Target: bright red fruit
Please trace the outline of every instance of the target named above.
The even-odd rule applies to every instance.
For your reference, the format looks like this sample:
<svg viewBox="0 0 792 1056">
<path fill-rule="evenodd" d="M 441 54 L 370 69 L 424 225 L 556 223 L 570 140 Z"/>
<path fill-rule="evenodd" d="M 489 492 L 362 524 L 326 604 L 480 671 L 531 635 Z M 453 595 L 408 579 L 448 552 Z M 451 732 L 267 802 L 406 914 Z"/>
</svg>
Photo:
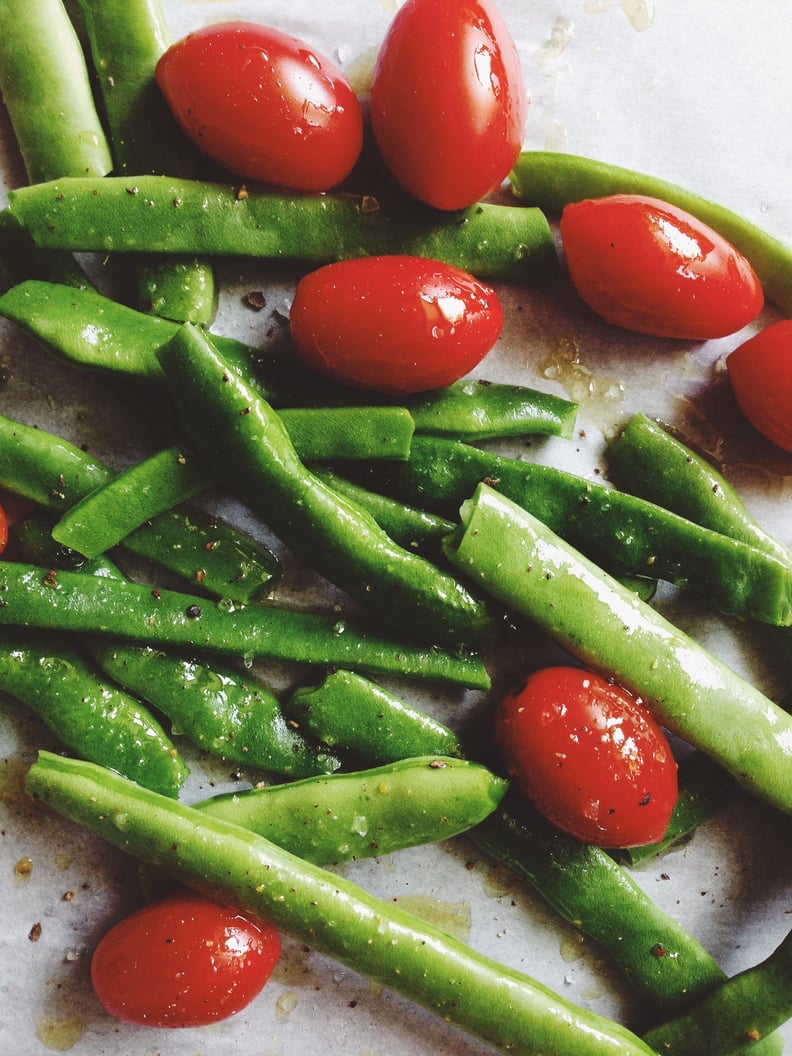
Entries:
<svg viewBox="0 0 792 1056">
<path fill-rule="evenodd" d="M 762 286 L 747 259 L 718 233 L 683 210 L 653 198 L 639 195 L 616 195 L 569 204 L 562 212 L 560 227 L 569 272 L 579 295 L 593 310 L 611 324 L 660 337 L 701 340 L 729 335 L 751 322 L 764 307 Z"/>
<path fill-rule="evenodd" d="M 481 361 L 499 337 L 503 324 L 503 309 L 495 291 L 461 269 L 422 257 L 386 256 L 355 259 L 331 264 L 310 273 L 299 282 L 291 312 L 291 332 L 298 352 L 310 366 L 342 383 L 383 393 L 408 394 L 446 386 L 462 377 Z"/>
<path fill-rule="evenodd" d="M 278 934 L 271 926 L 249 919 L 237 911 L 187 891 L 146 906 L 118 923 L 99 943 L 92 960 L 92 983 L 101 1003 L 116 1018 L 148 1026 L 165 1027 L 199 1026 L 224 1019 L 245 1007 L 263 988 L 279 959 L 281 946 Z"/>
<path fill-rule="evenodd" d="M 363 120 L 359 101 L 346 77 L 332 62 L 302 41 L 268 26 L 239 21 L 210 25 L 191 33 L 168 49 L 157 63 L 156 79 L 180 125 L 201 151 L 241 177 L 298 190 L 323 192 L 341 183 L 354 167 L 362 148 Z"/>
<path fill-rule="evenodd" d="M 636 697 L 600 676 L 580 668 L 559 666 L 538 670 L 505 697 L 497 709 L 495 722 L 496 742 L 515 786 L 521 790 L 550 821 L 583 841 L 605 847 L 622 847 L 657 842 L 664 837 L 677 796 L 677 766 L 663 731 Z"/>
<path fill-rule="evenodd" d="M 792 452 L 792 320 L 783 320 L 768 327 L 741 345 L 727 357 L 726 363 L 734 394 L 741 409 L 755 428 L 780 448 Z"/>
<path fill-rule="evenodd" d="M 419 199 L 440 209 L 451 210 L 468 207 L 500 186 L 515 163 L 523 144 L 528 104 L 518 52 L 504 21 L 493 0 L 407 0 L 394 18 L 377 58 L 371 93 L 371 119 L 375 137 L 386 164 L 401 185 Z"/>
</svg>

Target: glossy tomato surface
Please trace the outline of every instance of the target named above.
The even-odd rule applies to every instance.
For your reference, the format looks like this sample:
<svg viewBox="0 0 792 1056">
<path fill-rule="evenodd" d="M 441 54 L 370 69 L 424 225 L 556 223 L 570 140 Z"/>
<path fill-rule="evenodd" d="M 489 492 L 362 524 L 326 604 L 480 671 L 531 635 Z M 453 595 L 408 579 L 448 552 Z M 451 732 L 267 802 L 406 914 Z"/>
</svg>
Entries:
<svg viewBox="0 0 792 1056">
<path fill-rule="evenodd" d="M 344 75 L 333 63 L 304 42 L 268 26 L 239 21 L 210 25 L 191 33 L 171 47 L 158 62 L 156 78 L 178 122 L 202 152 L 241 177 L 298 190 L 325 191 L 342 182 L 354 166 L 362 148 L 363 122 L 359 100 Z"/>
<path fill-rule="evenodd" d="M 640 701 L 622 688 L 587 670 L 561 666 L 540 669 L 505 697 L 497 709 L 495 721 L 496 743 L 514 783 L 534 804 L 540 812 L 560 828 L 589 843 L 612 848 L 657 842 L 664 837 L 677 796 L 677 767 L 664 733 Z"/>
<path fill-rule="evenodd" d="M 426 258 L 406 256 L 386 256 L 355 259 L 328 265 L 308 274 L 299 282 L 291 312 L 291 331 L 297 351 L 310 366 L 340 382 L 368 390 L 393 394 L 407 394 L 443 387 L 461 378 L 480 362 L 497 340 L 503 327 L 503 307 L 494 291 L 464 270 Z"/>
<path fill-rule="evenodd" d="M 495 190 L 505 180 L 521 149 L 525 131 L 528 103 L 519 57 L 505 21 L 492 0 L 407 0 L 394 18 L 377 58 L 371 92 L 371 119 L 375 137 L 386 164 L 401 185 L 419 199 L 441 210 L 465 208 Z"/>
<path fill-rule="evenodd" d="M 0 505 L 0 554 L 6 549 L 8 542 L 8 538 L 9 520 L 4 507 Z"/>
<path fill-rule="evenodd" d="M 765 300 L 759 280 L 745 257 L 715 231 L 681 209 L 653 198 L 637 195 L 618 195 L 566 205 L 559 224 L 570 277 L 583 300 L 610 324 L 661 337 L 701 340 L 729 335 L 751 322 L 761 311 Z"/>
<path fill-rule="evenodd" d="M 280 938 L 273 928 L 196 894 L 179 893 L 142 908 L 117 924 L 98 944 L 92 960 L 92 981 L 98 997 L 107 1010 L 119 1019 L 150 1026 L 169 1027 L 201 1026 L 226 1018 L 244 1008 L 261 990 L 269 978 L 280 956 Z"/>
<path fill-rule="evenodd" d="M 792 452 L 792 320 L 783 320 L 768 327 L 741 345 L 727 357 L 726 363 L 733 390 L 740 408 L 754 427 L 780 448 Z"/>
</svg>

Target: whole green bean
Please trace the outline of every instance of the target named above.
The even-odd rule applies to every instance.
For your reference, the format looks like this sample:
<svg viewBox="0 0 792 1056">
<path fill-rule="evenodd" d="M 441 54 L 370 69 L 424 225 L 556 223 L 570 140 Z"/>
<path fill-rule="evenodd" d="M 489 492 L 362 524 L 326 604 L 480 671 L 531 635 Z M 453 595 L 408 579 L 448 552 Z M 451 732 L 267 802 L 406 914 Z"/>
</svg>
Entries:
<svg viewBox="0 0 792 1056">
<path fill-rule="evenodd" d="M 375 467 L 379 479 L 386 477 L 397 496 L 444 515 L 452 512 L 483 480 L 492 483 L 498 491 L 531 512 L 555 532 L 616 573 L 656 577 L 693 589 L 721 610 L 786 627 L 792 620 L 792 574 L 789 563 L 747 544 L 687 520 L 654 503 L 556 468 L 505 457 L 467 445 L 437 438 L 414 437 L 409 459 L 395 466 Z"/>
<path fill-rule="evenodd" d="M 286 713 L 302 728 L 306 728 L 319 740 L 333 749 L 349 752 L 369 765 L 387 763 L 419 755 L 461 756 L 461 749 L 457 735 L 448 727 L 398 698 L 379 685 L 353 671 L 335 670 L 328 674 L 320 684 L 298 687 L 284 706 Z"/>
<path fill-rule="evenodd" d="M 605 672 L 643 699 L 661 723 L 717 760 L 748 791 L 784 811 L 792 812 L 792 717 L 716 657 L 703 648 L 548 529 L 540 520 L 483 483 L 463 508 L 463 526 L 447 540 L 446 553 L 452 563 L 517 614 L 533 622 L 580 661 Z"/>
<path fill-rule="evenodd" d="M 371 516 L 331 490 L 302 463 L 275 410 L 229 367 L 204 333 L 187 323 L 161 351 L 160 357 L 186 432 L 213 472 L 227 479 L 230 487 L 256 509 L 279 538 L 317 571 L 408 637 L 416 636 L 440 645 L 479 645 L 492 641 L 502 625 L 493 607 L 483 602 L 453 575 L 394 543 Z"/>
<path fill-rule="evenodd" d="M 260 656 L 301 663 L 337 666 L 442 681 L 484 690 L 490 686 L 489 677 L 478 655 L 415 646 L 368 634 L 349 620 L 262 605 L 245 607 L 183 593 L 83 574 L 78 571 L 56 571 L 15 562 L 0 563 L 0 626 L 37 627 L 82 633 L 100 634 L 155 645 L 173 645 L 249 658 Z"/>
<path fill-rule="evenodd" d="M 571 202 L 623 193 L 648 195 L 678 206 L 718 231 L 747 257 L 761 280 L 766 296 L 787 314 L 792 314 L 792 249 L 733 211 L 661 178 L 584 157 L 561 153 L 527 151 L 521 154 L 511 174 L 511 182 L 515 195 L 534 206 L 557 212 Z"/>
<path fill-rule="evenodd" d="M 124 547 L 182 576 L 206 592 L 243 603 L 251 601 L 270 589 L 279 571 L 279 564 L 269 549 L 248 535 L 198 509 L 181 508 L 163 513 L 124 538 Z M 64 511 L 96 488 L 108 484 L 114 471 L 65 439 L 0 415 L 0 484 L 49 510 Z"/>
<path fill-rule="evenodd" d="M 177 124 L 154 78 L 157 61 L 169 45 L 168 27 L 159 0 L 80 0 L 83 16 L 108 125 L 115 173 L 123 176 L 150 173 L 195 177 L 198 166 L 195 151 Z M 212 263 L 192 257 L 167 259 L 148 257 L 136 259 L 133 266 L 138 306 L 175 320 L 207 324 L 214 318 L 217 303 Z"/>
<path fill-rule="evenodd" d="M 194 804 L 199 811 L 253 831 L 302 858 L 319 865 L 389 854 L 404 848 L 448 839 L 471 828 L 497 809 L 508 783 L 480 764 L 434 755 L 406 758 L 362 771 L 339 773 L 213 797 Z"/>
<path fill-rule="evenodd" d="M 742 1053 L 759 1053 L 761 1041 L 792 1016 L 792 933 L 787 935 L 778 947 L 762 962 L 725 981 L 702 999 L 681 1017 L 652 1029 L 643 1039 L 661 1056 L 699 1056 L 704 1052 L 716 1053 L 720 1056 L 735 1056 Z"/>
<path fill-rule="evenodd" d="M 168 796 L 177 797 L 190 770 L 159 723 L 138 700 L 102 677 L 85 656 L 58 635 L 20 633 L 4 628 L 0 638 L 0 689 L 28 706 L 50 729 L 64 746 L 83 758 L 113 769 L 140 784 Z"/>
<path fill-rule="evenodd" d="M 155 794 L 91 764 L 42 753 L 26 779 L 29 792 L 78 824 L 83 824 L 113 844 L 210 895 L 271 921 L 308 945 L 418 1003 L 512 1056 L 531 1056 L 551 1052 L 558 1056 L 654 1056 L 653 1050 L 620 1025 L 572 1005 L 535 980 L 482 955 L 432 925 L 424 923 L 393 905 L 372 897 L 348 880 L 301 860 L 262 837 Z"/>
<path fill-rule="evenodd" d="M 38 246 L 86 251 L 184 253 L 301 260 L 324 263 L 356 256 L 404 253 L 425 256 L 459 266 L 477 275 L 518 280 L 539 280 L 556 273 L 557 258 L 550 226 L 540 210 L 483 203 L 449 215 L 410 206 L 391 206 L 366 196 L 324 195 L 289 196 L 241 188 L 234 185 L 149 176 L 110 177 L 101 181 L 86 179 L 59 180 L 11 191 L 8 204 Z"/>
<path fill-rule="evenodd" d="M 679 1009 L 726 977 L 713 958 L 672 916 L 662 910 L 613 858 L 600 848 L 584 844 L 549 824 L 515 795 L 509 793 L 496 811 L 467 834 L 477 847 L 535 889 L 565 921 L 600 944 L 638 993 L 667 1014 Z M 395 698 L 373 682 L 351 672 L 332 672 L 321 685 L 298 689 L 284 706 L 288 713 L 320 739 L 368 764 L 415 753 L 462 753 L 457 735 L 427 714 Z M 769 1044 L 766 1056 L 775 1051 L 775 1040 Z"/>
<path fill-rule="evenodd" d="M 699 524 L 762 550 L 786 564 L 792 561 L 789 550 L 763 529 L 750 513 L 736 490 L 714 466 L 644 414 L 636 414 L 609 445 L 609 463 L 625 488 L 651 501 L 658 503 Z"/>
<path fill-rule="evenodd" d="M 89 75 L 81 46 L 61 0 L 5 0 L 0 7 L 0 87 L 20 149 L 29 180 L 36 183 L 63 177 L 103 177 L 112 169 L 112 161 L 106 137 L 94 103 Z"/>
<path fill-rule="evenodd" d="M 90 288 L 91 284 L 86 273 L 69 251 L 43 251 L 36 248 L 29 236 L 6 207 L 0 211 L 0 276 L 9 284 L 16 284 L 29 279 L 33 279 L 82 288 Z"/>
</svg>

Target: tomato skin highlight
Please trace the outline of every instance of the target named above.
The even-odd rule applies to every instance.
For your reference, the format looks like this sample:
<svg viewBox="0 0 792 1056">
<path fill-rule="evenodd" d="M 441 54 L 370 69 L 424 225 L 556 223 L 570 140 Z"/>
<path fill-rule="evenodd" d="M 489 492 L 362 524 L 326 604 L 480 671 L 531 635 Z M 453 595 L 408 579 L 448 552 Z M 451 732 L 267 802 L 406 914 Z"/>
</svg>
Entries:
<svg viewBox="0 0 792 1056">
<path fill-rule="evenodd" d="M 761 283 L 747 259 L 718 233 L 683 210 L 648 196 L 623 194 L 576 202 L 563 208 L 560 229 L 569 272 L 576 289 L 588 306 L 611 324 L 653 336 L 702 341 L 734 333 L 755 319 L 765 304 Z"/>
<path fill-rule="evenodd" d="M 363 138 L 362 106 L 345 76 L 331 61 L 300 40 L 271 27 L 242 21 L 210 25 L 191 33 L 170 47 L 157 62 L 156 79 L 179 124 L 201 151 L 239 176 L 300 191 L 324 191 L 336 186 L 348 176 L 361 153 Z"/>
<path fill-rule="evenodd" d="M 792 453 L 792 320 L 782 320 L 769 326 L 734 350 L 725 360 L 733 391 L 740 408 L 754 427 L 775 445 Z"/>
<path fill-rule="evenodd" d="M 324 266 L 306 275 L 298 285 L 291 312 L 291 332 L 297 351 L 307 364 L 333 379 L 355 387 L 388 394 L 408 394 L 444 387 L 461 378 L 482 360 L 495 343 L 503 328 L 503 308 L 494 290 L 459 268 L 422 257 L 384 256 L 348 260 Z"/>
<path fill-rule="evenodd" d="M 394 18 L 377 57 L 371 91 L 371 121 L 376 141 L 387 165 L 401 186 L 423 202 L 443 210 L 456 210 L 473 204 L 502 185 L 519 155 L 525 132 L 528 103 L 518 52 L 502 17 L 493 0 L 407 0 Z"/>
<path fill-rule="evenodd" d="M 180 892 L 146 906 L 116 924 L 99 943 L 92 958 L 91 973 L 95 993 L 108 1011 L 117 1018 L 146 1026 L 179 1028 L 205 1025 L 228 1017 L 241 1010 L 261 991 L 277 963 L 281 950 L 279 934 L 270 926 L 194 893 Z"/>
<path fill-rule="evenodd" d="M 678 793 L 677 767 L 664 733 L 637 698 L 595 673 L 572 667 L 557 666 L 540 669 L 502 699 L 495 716 L 495 740 L 513 783 L 551 822 L 585 842 L 609 849 L 657 842 L 664 837 Z"/>
</svg>

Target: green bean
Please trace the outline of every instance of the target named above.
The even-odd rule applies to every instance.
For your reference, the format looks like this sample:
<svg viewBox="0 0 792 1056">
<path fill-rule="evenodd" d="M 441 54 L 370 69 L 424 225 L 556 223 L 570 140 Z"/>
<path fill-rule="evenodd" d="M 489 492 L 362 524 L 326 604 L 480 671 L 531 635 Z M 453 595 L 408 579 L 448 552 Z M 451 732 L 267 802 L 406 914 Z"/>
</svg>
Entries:
<svg viewBox="0 0 792 1056">
<path fill-rule="evenodd" d="M 252 190 L 243 192 L 239 186 L 143 175 L 135 178 L 111 177 L 101 181 L 86 179 L 58 180 L 9 192 L 9 206 L 40 247 L 106 252 L 189 253 L 326 262 L 365 255 L 405 253 L 426 256 L 462 267 L 480 276 L 519 280 L 539 280 L 555 273 L 558 259 L 548 222 L 539 210 L 482 203 L 448 215 L 411 205 L 391 206 L 366 196 L 324 195 L 288 196 Z"/>
<path fill-rule="evenodd" d="M 254 599 L 270 589 L 280 568 L 274 556 L 264 545 L 220 520 L 197 509 L 182 508 L 161 514 L 124 538 L 124 548 L 148 559 L 199 585 L 203 591 L 244 603 Z M 97 488 L 112 480 L 113 470 L 64 439 L 0 415 L 0 484 L 48 510 L 63 511 Z"/>
<path fill-rule="evenodd" d="M 0 626 L 32 627 L 104 635 L 155 645 L 173 645 L 253 659 L 258 656 L 300 663 L 347 667 L 383 674 L 397 674 L 483 689 L 491 684 L 482 660 L 476 654 L 450 653 L 382 638 L 359 629 L 352 621 L 264 605 L 236 607 L 223 599 L 215 601 L 185 593 L 87 575 L 77 571 L 57 571 L 16 562 L 5 562 L 0 565 Z"/>
<path fill-rule="evenodd" d="M 471 828 L 494 811 L 506 792 L 507 782 L 482 765 L 434 754 L 427 756 L 406 758 L 367 770 L 342 773 L 213 797 L 195 804 L 198 810 L 253 831 L 314 864 L 327 864 L 392 853 L 401 849 L 448 839 Z"/>
<path fill-rule="evenodd" d="M 533 622 L 581 661 L 605 672 L 643 699 L 661 723 L 717 760 L 747 791 L 787 812 L 792 811 L 792 717 L 735 672 L 550 531 L 542 522 L 483 483 L 463 508 L 463 526 L 447 543 L 446 552 L 451 562 L 518 615 Z"/>
<path fill-rule="evenodd" d="M 29 236 L 7 208 L 0 210 L 0 277 L 10 284 L 16 284 L 29 279 L 44 280 L 56 283 L 90 289 L 90 280 L 73 255 L 66 251 L 44 251 L 36 249 Z"/>
<path fill-rule="evenodd" d="M 479 482 L 488 481 L 590 557 L 617 573 L 655 577 L 694 589 L 718 609 L 785 627 L 792 619 L 792 576 L 789 563 L 747 544 L 701 526 L 645 500 L 555 468 L 501 456 L 471 446 L 435 438 L 414 437 L 409 460 L 396 466 L 376 467 L 378 478 L 386 476 L 397 496 L 447 515 L 472 493 Z"/>
<path fill-rule="evenodd" d="M 415 419 L 416 432 L 459 440 L 475 440 L 535 434 L 560 436 L 567 439 L 572 436 L 577 414 L 577 404 L 557 396 L 518 385 L 494 384 L 480 380 L 464 379 L 442 390 L 409 398 L 406 405 Z"/>
<path fill-rule="evenodd" d="M 759 1053 L 761 1039 L 767 1039 L 770 1034 L 792 1016 L 792 932 L 764 961 L 725 981 L 678 1019 L 658 1026 L 645 1035 L 646 1042 L 661 1056 L 697 1056 L 704 1052 L 716 1053 L 720 1056 L 735 1056 L 742 1053 Z"/>
<path fill-rule="evenodd" d="M 402 994 L 512 1056 L 532 1056 L 549 1051 L 558 1056 L 647 1056 L 653 1051 L 624 1027 L 571 1004 L 526 975 L 483 956 L 437 928 L 371 896 L 349 881 L 300 859 L 259 836 L 148 791 L 90 764 L 42 753 L 26 779 L 29 792 L 78 824 L 85 825 L 108 841 L 202 891 L 271 921 L 303 942 Z"/>
<path fill-rule="evenodd" d="M 184 428 L 212 471 L 225 476 L 233 490 L 259 512 L 277 536 L 317 571 L 403 633 L 443 645 L 473 645 L 491 642 L 502 625 L 493 608 L 483 602 L 455 577 L 417 555 L 397 546 L 367 513 L 335 493 L 305 467 L 294 448 L 275 410 L 229 367 L 203 332 L 186 323 L 159 354 Z"/>
<path fill-rule="evenodd" d="M 156 63 L 169 44 L 168 29 L 159 0 L 80 0 L 109 129 L 115 172 L 122 177 L 151 172 L 194 177 L 197 173 L 197 161 L 193 148 L 179 128 L 155 80 Z M 166 260 L 151 257 L 134 262 L 138 304 L 168 318 L 207 324 L 215 317 L 216 299 L 213 270 L 210 262 L 189 257 Z"/>
<path fill-rule="evenodd" d="M 767 298 L 785 313 L 792 314 L 792 250 L 767 232 L 725 207 L 692 193 L 680 186 L 654 176 L 583 157 L 560 153 L 527 151 L 520 156 L 511 175 L 514 194 L 532 205 L 551 211 L 559 211 L 570 202 L 624 193 L 648 195 L 678 206 L 712 227 L 739 249 L 749 260 L 761 281 Z"/>
<path fill-rule="evenodd" d="M 685 755 L 679 763 L 679 793 L 665 836 L 657 843 L 621 849 L 613 854 L 617 859 L 633 866 L 640 864 L 663 853 L 694 832 L 698 827 L 734 801 L 738 791 L 737 783 L 717 764 L 704 753 L 696 751 Z"/>
<path fill-rule="evenodd" d="M 63 745 L 81 757 L 111 768 L 144 786 L 168 796 L 176 796 L 190 771 L 161 726 L 140 702 L 101 676 L 84 655 L 59 636 L 28 633 L 23 636 L 5 628 L 0 636 L 0 689 L 25 704 L 48 726 Z"/>
<path fill-rule="evenodd" d="M 0 85 L 29 179 L 33 184 L 63 177 L 103 177 L 112 169 L 112 162 L 105 134 L 95 108 L 89 77 L 82 49 L 61 0 L 4 0 L 0 13 Z"/>
<path fill-rule="evenodd" d="M 175 446 L 160 451 L 119 473 L 86 495 L 64 513 L 54 530 L 55 539 L 89 557 L 96 556 L 119 544 L 144 523 L 218 484 L 219 479 L 188 446 Z M 407 458 L 414 428 L 413 421 L 407 409 L 395 407 L 284 409 L 280 417 L 298 451 L 308 451 L 310 458 Z"/>
<path fill-rule="evenodd" d="M 368 765 L 388 763 L 418 755 L 461 756 L 459 739 L 451 729 L 417 709 L 410 706 L 377 684 L 355 672 L 335 669 L 318 685 L 299 687 L 284 705 L 285 711 L 299 726 L 307 729 L 320 741 L 335 750 L 350 752 Z"/>
<path fill-rule="evenodd" d="M 656 502 L 697 523 L 764 551 L 786 564 L 792 560 L 789 550 L 763 529 L 755 520 L 734 488 L 714 466 L 644 414 L 636 414 L 610 444 L 609 459 L 614 471 L 627 489 L 651 501 Z"/>
</svg>

